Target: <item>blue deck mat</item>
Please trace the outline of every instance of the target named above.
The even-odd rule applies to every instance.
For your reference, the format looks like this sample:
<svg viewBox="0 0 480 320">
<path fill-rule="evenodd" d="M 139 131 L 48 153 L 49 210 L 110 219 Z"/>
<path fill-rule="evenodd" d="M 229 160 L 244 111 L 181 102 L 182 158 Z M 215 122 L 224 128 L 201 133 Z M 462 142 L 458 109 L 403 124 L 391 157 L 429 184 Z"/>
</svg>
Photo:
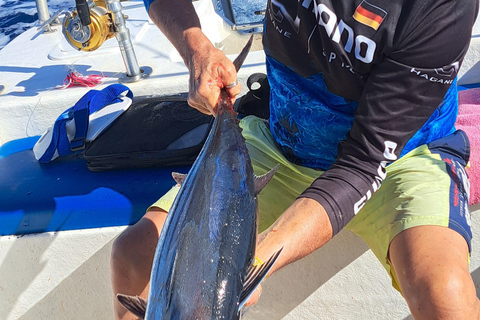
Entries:
<svg viewBox="0 0 480 320">
<path fill-rule="evenodd" d="M 31 149 L 39 137 L 34 137 L 12 141 L 0 147 L 0 235 L 14 235 L 54 231 L 107 227 L 133 224 L 142 217 L 146 209 L 170 188 L 175 183 L 171 176 L 172 171 L 186 173 L 190 167 L 172 167 L 145 169 L 138 169 L 98 172 L 90 172 L 87 168 L 85 160 L 78 155 L 56 160 L 47 164 L 41 164 L 35 159 Z"/>
</svg>

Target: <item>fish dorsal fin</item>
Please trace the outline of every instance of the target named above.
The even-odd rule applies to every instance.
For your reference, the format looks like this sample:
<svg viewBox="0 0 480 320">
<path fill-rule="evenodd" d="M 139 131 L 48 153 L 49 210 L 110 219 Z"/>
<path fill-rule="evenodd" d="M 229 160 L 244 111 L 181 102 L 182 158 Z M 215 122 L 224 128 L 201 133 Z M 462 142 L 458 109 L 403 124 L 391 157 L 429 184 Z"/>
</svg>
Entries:
<svg viewBox="0 0 480 320">
<path fill-rule="evenodd" d="M 183 184 L 187 176 L 187 174 L 184 174 L 176 172 L 172 172 L 172 176 L 175 181 L 180 185 L 184 185 Z"/>
<path fill-rule="evenodd" d="M 239 70 L 246 58 L 253 42 L 253 35 L 251 35 L 248 42 L 247 43 L 240 53 L 233 62 L 237 72 L 239 71 Z"/>
<path fill-rule="evenodd" d="M 279 166 L 279 164 L 278 164 L 268 172 L 266 174 L 259 176 L 254 176 L 254 185 L 255 195 L 257 195 L 268 183 L 272 178 L 276 172 Z"/>
<path fill-rule="evenodd" d="M 144 319 L 145 317 L 147 301 L 144 299 L 138 296 L 132 296 L 120 294 L 117 294 L 117 300 L 128 310 L 136 316 L 140 318 L 140 319 Z"/>
<path fill-rule="evenodd" d="M 277 260 L 280 254 L 283 249 L 283 247 L 276 252 L 264 263 L 260 265 L 253 265 L 248 269 L 245 281 L 242 292 L 240 296 L 239 309 L 240 310 L 248 300 L 253 293 L 265 278 Z"/>
</svg>

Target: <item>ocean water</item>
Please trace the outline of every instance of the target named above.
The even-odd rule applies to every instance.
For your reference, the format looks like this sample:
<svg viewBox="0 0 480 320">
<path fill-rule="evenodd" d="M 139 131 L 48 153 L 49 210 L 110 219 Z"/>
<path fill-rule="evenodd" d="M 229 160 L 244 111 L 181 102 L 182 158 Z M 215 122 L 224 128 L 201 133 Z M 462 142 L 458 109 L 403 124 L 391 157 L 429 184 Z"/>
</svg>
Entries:
<svg viewBox="0 0 480 320">
<path fill-rule="evenodd" d="M 35 0 L 0 0 L 0 49 L 2 48 L 17 36 L 23 32 L 37 24 L 37 18 Z M 257 22 L 262 22 L 263 16 L 254 13 L 264 10 L 266 5 L 266 0 L 232 0 L 232 4 L 238 24 Z M 51 16 L 62 9 L 71 10 L 75 5 L 75 0 L 48 0 L 47 2 Z M 219 1 L 216 2 L 217 8 L 219 8 Z"/>
<path fill-rule="evenodd" d="M 36 25 L 38 19 L 36 7 L 34 0 L 0 0 L 0 49 L 17 36 L 28 29 Z M 76 1 L 60 0 L 48 0 L 49 11 L 51 15 L 62 9 L 70 9 L 74 7 Z"/>
<path fill-rule="evenodd" d="M 231 0 L 232 6 L 235 16 L 236 22 L 238 25 L 242 24 L 253 23 L 257 23 L 263 21 L 264 15 L 259 13 L 264 11 L 266 7 L 266 0 Z M 219 12 L 223 12 L 220 0 L 216 0 L 216 8 Z"/>
</svg>

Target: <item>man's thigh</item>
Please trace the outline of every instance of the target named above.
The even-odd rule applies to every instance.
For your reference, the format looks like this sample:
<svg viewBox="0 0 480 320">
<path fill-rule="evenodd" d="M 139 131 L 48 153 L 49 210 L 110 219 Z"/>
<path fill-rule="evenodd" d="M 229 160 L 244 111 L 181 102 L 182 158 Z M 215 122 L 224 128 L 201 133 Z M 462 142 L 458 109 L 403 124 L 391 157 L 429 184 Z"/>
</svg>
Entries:
<svg viewBox="0 0 480 320">
<path fill-rule="evenodd" d="M 250 116 L 243 119 L 240 123 L 252 163 L 256 175 L 263 175 L 277 165 L 279 166 L 274 176 L 258 196 L 258 231 L 261 232 L 268 228 L 295 200 L 315 179 L 321 175 L 322 171 L 293 164 L 287 160 L 277 146 L 271 134 L 266 122 L 256 117 Z"/>
<path fill-rule="evenodd" d="M 470 216 L 468 204 L 468 180 L 466 176 L 464 167 L 468 158 L 468 140 L 465 145 L 464 134 L 460 132 L 429 144 L 417 148 L 387 167 L 387 177 L 380 188 L 346 227 L 364 239 L 391 276 L 393 285 L 396 289 L 401 290 L 396 278 L 395 270 L 391 268 L 388 254 L 391 241 L 398 235 L 408 229 L 423 226 L 438 226 L 447 229 L 445 234 L 453 234 L 463 240 L 462 245 L 469 248 L 472 236 L 470 226 Z M 466 255 L 463 262 L 467 261 Z"/>
</svg>

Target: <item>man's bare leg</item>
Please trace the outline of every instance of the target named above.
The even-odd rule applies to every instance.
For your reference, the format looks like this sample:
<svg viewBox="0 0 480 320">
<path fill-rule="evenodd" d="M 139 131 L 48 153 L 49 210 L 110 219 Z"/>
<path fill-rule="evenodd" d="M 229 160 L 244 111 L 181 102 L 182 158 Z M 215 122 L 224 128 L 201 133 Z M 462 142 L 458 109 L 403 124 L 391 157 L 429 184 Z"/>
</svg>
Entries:
<svg viewBox="0 0 480 320">
<path fill-rule="evenodd" d="M 155 251 L 160 233 L 166 218 L 167 212 L 158 208 L 153 208 L 146 213 L 136 224 L 128 227 L 118 236 L 113 245 L 111 259 L 111 268 L 112 284 L 114 295 L 114 311 L 116 320 L 129 320 L 138 319 L 134 315 L 127 311 L 116 299 L 116 294 L 119 293 L 130 295 L 138 295 L 143 298 L 147 298 L 151 270 Z"/>
<path fill-rule="evenodd" d="M 468 245 L 464 238 L 458 233 L 448 228 L 439 226 L 421 226 L 405 230 L 395 237 L 390 244 L 389 255 L 403 293 L 413 316 L 416 320 L 425 319 L 450 319 L 454 320 L 467 319 L 480 319 L 480 305 L 472 278 L 469 272 L 468 259 Z"/>
</svg>

